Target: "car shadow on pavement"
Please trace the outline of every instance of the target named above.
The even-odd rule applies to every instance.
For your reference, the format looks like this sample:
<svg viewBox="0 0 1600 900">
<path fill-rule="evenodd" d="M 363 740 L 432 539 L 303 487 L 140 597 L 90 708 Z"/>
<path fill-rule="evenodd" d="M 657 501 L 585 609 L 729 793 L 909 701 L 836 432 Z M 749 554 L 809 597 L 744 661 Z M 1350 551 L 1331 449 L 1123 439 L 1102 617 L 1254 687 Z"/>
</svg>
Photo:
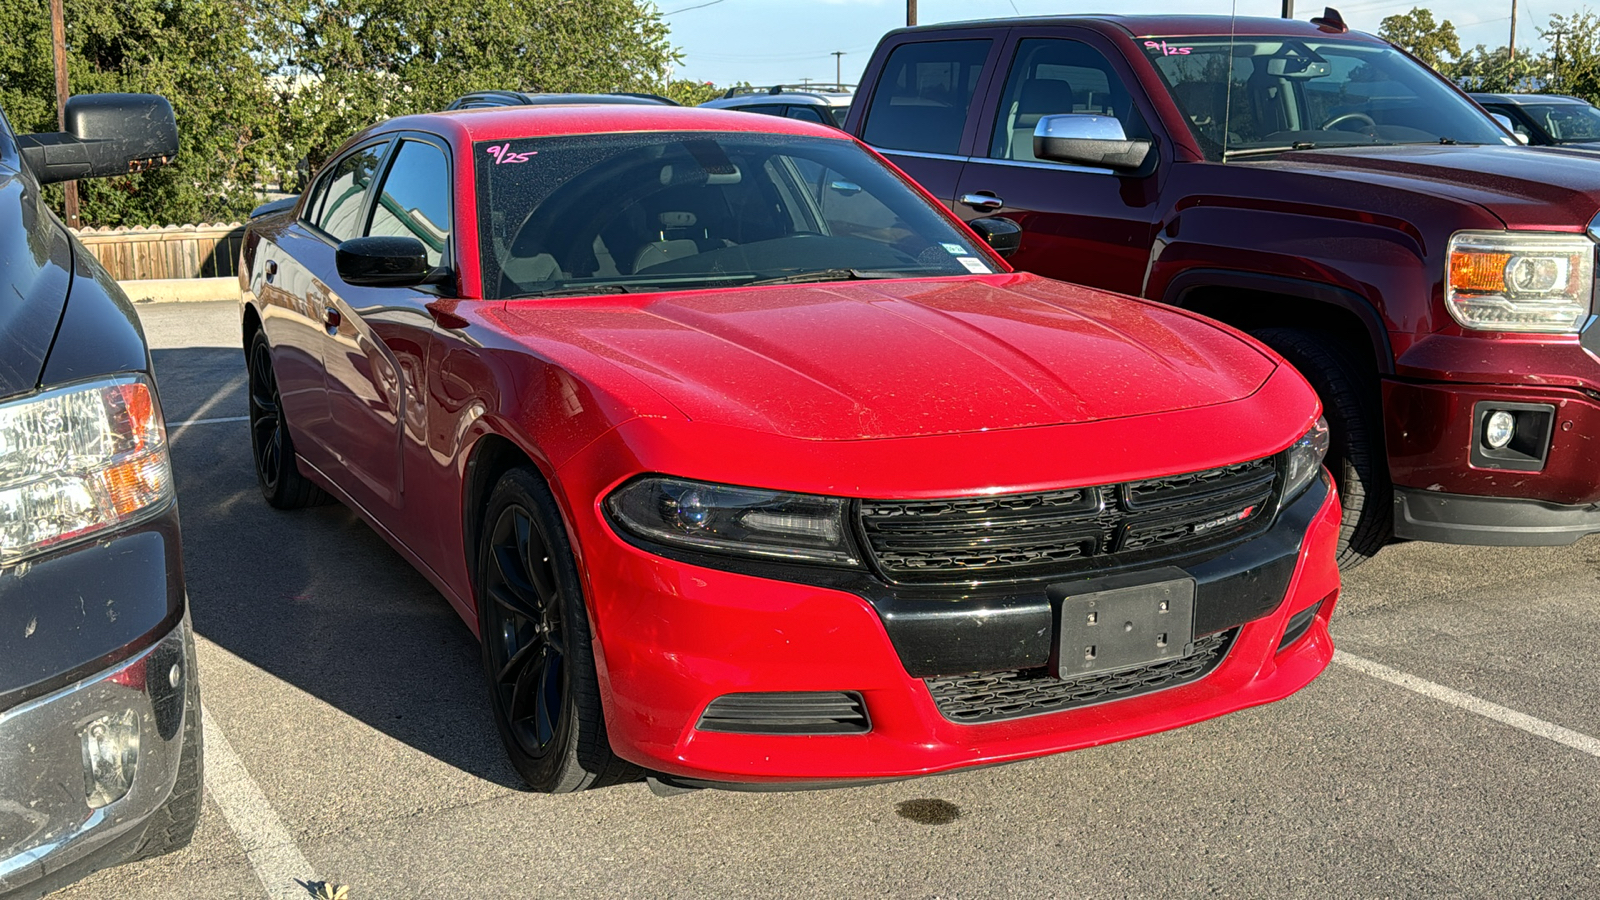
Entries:
<svg viewBox="0 0 1600 900">
<path fill-rule="evenodd" d="M 246 421 L 222 421 L 247 414 L 241 351 L 211 347 L 153 352 L 168 422 L 210 420 L 169 429 L 182 518 L 187 586 L 195 632 L 230 653 L 398 741 L 468 773 L 508 788 L 524 788 L 505 756 L 491 716 L 476 640 L 444 598 L 356 515 L 339 504 L 292 511 L 272 510 L 263 499 L 255 481 Z"/>
</svg>

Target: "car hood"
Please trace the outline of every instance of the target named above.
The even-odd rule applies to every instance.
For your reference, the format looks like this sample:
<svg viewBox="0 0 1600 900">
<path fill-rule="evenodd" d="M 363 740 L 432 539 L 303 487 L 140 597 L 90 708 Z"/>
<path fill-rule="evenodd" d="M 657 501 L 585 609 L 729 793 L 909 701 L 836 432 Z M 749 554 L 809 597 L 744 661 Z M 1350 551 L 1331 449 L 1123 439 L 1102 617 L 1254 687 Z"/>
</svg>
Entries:
<svg viewBox="0 0 1600 900">
<path fill-rule="evenodd" d="M 1584 230 L 1600 210 L 1600 169 L 1590 154 L 1505 146 L 1427 145 L 1344 148 L 1286 153 L 1258 164 L 1267 168 L 1345 178 L 1384 188 L 1447 197 L 1482 206 L 1512 229 Z"/>
<path fill-rule="evenodd" d="M 1251 395 L 1278 364 L 1257 346 L 1205 321 L 1158 305 L 1020 274 L 799 285 L 590 299 L 576 306 L 560 301 L 511 301 L 501 311 L 505 327 L 539 353 L 560 354 L 547 340 L 600 356 L 648 384 L 691 419 L 814 440 L 850 440 L 905 437 L 1086 422 L 1225 403 Z"/>
<path fill-rule="evenodd" d="M 0 260 L 5 284 L 0 292 L 0 398 L 28 392 L 38 384 L 67 300 L 72 267 L 72 249 L 68 236 L 42 204 L 39 190 L 28 190 L 21 174 L 0 162 Z"/>
</svg>

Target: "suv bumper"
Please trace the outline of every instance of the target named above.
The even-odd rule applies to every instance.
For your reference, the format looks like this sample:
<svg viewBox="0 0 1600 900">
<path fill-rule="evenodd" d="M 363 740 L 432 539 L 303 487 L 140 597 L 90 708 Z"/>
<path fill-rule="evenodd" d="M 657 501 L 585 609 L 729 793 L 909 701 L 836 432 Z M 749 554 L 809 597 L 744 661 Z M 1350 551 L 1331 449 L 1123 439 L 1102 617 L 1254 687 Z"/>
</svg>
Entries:
<svg viewBox="0 0 1600 900">
<path fill-rule="evenodd" d="M 200 714 L 186 702 L 189 681 L 194 677 L 194 646 L 187 616 L 151 647 L 131 659 L 0 714 L 0 839 L 0 895 L 34 897 L 126 859 L 140 847 L 149 819 L 171 796 L 184 750 L 185 717 Z M 95 809 L 87 798 L 95 781 L 88 771 L 85 733 L 110 721 L 131 722 L 138 741 L 131 783 L 125 795 Z"/>
</svg>

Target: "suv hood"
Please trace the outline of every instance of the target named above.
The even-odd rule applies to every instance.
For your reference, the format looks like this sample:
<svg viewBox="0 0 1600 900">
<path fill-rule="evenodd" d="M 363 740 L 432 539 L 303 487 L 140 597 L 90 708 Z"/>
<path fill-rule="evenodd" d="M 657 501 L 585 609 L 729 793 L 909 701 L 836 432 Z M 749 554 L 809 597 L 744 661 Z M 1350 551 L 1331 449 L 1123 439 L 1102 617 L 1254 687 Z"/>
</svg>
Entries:
<svg viewBox="0 0 1600 900">
<path fill-rule="evenodd" d="M 814 440 L 851 440 L 918 436 L 1086 422 L 1225 403 L 1253 394 L 1277 366 L 1275 359 L 1230 332 L 1166 307 L 1023 274 L 816 284 L 605 298 L 570 307 L 562 301 L 511 301 L 501 312 L 503 324 L 538 353 L 562 357 L 549 340 L 604 358 L 649 385 L 690 419 Z"/>
<path fill-rule="evenodd" d="M 4 283 L 0 287 L 0 398 L 28 392 L 38 384 L 66 303 L 72 267 L 72 242 L 43 205 L 37 188 L 31 189 L 20 173 L 0 163 L 0 266 Z"/>
<path fill-rule="evenodd" d="M 1427 145 L 1359 147 L 1289 152 L 1268 161 L 1231 163 L 1349 179 L 1384 188 L 1447 197 L 1479 205 L 1498 217 L 1509 229 L 1584 230 L 1600 210 L 1600 167 L 1592 157 L 1508 146 Z"/>
</svg>

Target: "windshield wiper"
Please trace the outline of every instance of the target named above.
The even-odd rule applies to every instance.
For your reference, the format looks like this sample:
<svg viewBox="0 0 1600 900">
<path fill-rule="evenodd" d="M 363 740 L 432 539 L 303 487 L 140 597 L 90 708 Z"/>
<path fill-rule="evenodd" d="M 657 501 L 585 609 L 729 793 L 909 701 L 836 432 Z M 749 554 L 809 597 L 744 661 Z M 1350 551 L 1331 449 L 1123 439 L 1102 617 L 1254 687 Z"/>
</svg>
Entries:
<svg viewBox="0 0 1600 900">
<path fill-rule="evenodd" d="M 1223 154 L 1224 159 L 1238 158 L 1292 151 L 1316 149 L 1318 145 L 1314 142 L 1306 141 L 1300 141 L 1285 145 L 1269 147 L 1249 148 L 1230 150 L 1225 150 Z"/>
<path fill-rule="evenodd" d="M 603 283 L 591 285 L 570 285 L 515 294 L 504 299 L 518 299 L 575 295 L 588 295 L 630 293 L 633 289 L 625 285 L 617 283 Z"/>
<path fill-rule="evenodd" d="M 833 281 L 864 280 L 873 280 L 902 277 L 905 273 L 901 272 L 881 270 L 865 270 L 849 268 L 831 268 L 785 276 L 744 282 L 742 286 L 754 286 Z"/>
</svg>

